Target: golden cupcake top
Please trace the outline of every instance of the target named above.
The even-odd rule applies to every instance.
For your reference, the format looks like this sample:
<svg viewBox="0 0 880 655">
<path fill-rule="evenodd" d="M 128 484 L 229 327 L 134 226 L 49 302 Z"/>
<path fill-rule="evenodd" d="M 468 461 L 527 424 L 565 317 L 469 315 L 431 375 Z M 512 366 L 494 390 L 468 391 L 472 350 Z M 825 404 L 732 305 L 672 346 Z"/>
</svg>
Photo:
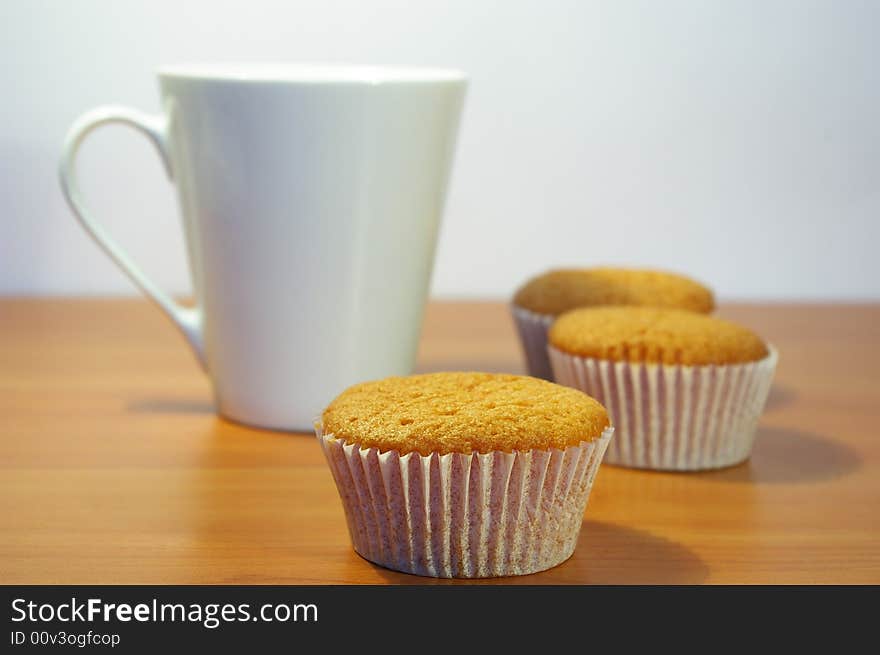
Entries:
<svg viewBox="0 0 880 655">
<path fill-rule="evenodd" d="M 578 309 L 565 313 L 556 320 L 549 331 L 549 341 L 552 346 L 564 352 L 583 357 L 608 360 L 670 364 L 697 365 L 742 363 L 760 360 L 769 355 L 765 343 L 749 329 L 725 320 L 681 310 L 643 307 L 597 307 Z"/>
<path fill-rule="evenodd" d="M 486 373 L 443 372 L 405 377 L 393 377 L 356 385 L 343 392 L 325 409 L 321 420 L 323 432 L 365 448 L 377 447 L 381 452 L 395 450 L 402 454 L 415 451 L 425 456 L 435 452 L 441 454 L 563 448 L 598 438 L 610 424 L 606 410 L 599 402 L 579 391 L 532 377 Z"/>
<path fill-rule="evenodd" d="M 669 307 L 709 314 L 714 308 L 714 298 L 710 290 L 692 279 L 673 273 L 649 270 L 603 267 L 599 268 L 554 270 L 531 279 L 514 294 L 513 304 L 536 313 L 555 315 L 580 307 L 607 305 L 631 305 Z"/>
</svg>

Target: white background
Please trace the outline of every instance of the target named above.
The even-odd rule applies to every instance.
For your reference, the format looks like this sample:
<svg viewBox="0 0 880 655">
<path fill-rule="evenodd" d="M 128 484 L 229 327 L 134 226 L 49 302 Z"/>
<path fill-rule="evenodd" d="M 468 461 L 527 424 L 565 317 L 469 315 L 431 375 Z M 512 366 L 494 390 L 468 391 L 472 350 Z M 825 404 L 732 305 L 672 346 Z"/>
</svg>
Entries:
<svg viewBox="0 0 880 655">
<path fill-rule="evenodd" d="M 5 1 L 0 12 L 0 293 L 134 294 L 132 285 L 84 235 L 65 207 L 55 179 L 57 155 L 67 126 L 82 111 L 109 101 L 158 110 L 155 66 L 182 61 L 288 60 L 458 67 L 472 75 L 434 277 L 436 296 L 504 297 L 527 275 L 557 264 L 625 263 L 679 269 L 711 283 L 723 298 L 788 299 L 880 299 L 880 87 L 880 1 L 590 1 L 492 2 L 485 0 L 308 2 L 222 1 Z M 80 157 L 84 189 L 96 213 L 160 284 L 177 293 L 189 290 L 176 208 L 156 156 L 141 136 L 120 127 L 98 131 Z"/>
</svg>

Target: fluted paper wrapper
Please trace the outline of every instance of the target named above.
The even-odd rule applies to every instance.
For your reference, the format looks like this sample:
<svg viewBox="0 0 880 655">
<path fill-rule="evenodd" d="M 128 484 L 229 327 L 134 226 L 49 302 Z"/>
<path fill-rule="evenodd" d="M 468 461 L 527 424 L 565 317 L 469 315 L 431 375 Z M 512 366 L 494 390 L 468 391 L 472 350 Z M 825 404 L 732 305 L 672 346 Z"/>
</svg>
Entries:
<svg viewBox="0 0 880 655">
<path fill-rule="evenodd" d="M 736 464 L 748 458 L 754 443 L 758 421 L 769 393 L 778 358 L 778 352 L 770 346 L 768 356 L 759 361 L 741 364 L 692 366 L 618 362 L 574 356 L 548 345 L 548 352 L 557 382 L 583 391 L 605 405 L 616 428 L 616 435 L 605 456 L 605 462 L 629 467 L 668 470 L 699 470 L 719 468 Z"/>
<path fill-rule="evenodd" d="M 576 545 L 591 487 L 614 428 L 607 429 L 600 438 L 561 450 L 542 450 L 422 456 L 418 453 L 379 452 L 376 448 L 363 448 L 322 432 L 320 424 L 315 428 L 342 500 L 354 549 L 365 558 L 386 568 L 425 576 L 474 578 L 528 574 L 554 567 L 570 557 Z"/>
<path fill-rule="evenodd" d="M 556 317 L 552 315 L 538 314 L 511 304 L 511 312 L 519 335 L 526 360 L 529 375 L 547 380 L 553 381 L 554 377 L 547 351 L 549 330 Z"/>
</svg>

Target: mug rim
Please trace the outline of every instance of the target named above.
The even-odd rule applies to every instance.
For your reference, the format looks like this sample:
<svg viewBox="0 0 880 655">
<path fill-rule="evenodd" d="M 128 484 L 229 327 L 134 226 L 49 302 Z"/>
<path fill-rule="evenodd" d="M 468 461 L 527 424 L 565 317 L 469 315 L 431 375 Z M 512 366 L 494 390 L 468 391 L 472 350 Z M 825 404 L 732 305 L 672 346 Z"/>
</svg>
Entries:
<svg viewBox="0 0 880 655">
<path fill-rule="evenodd" d="M 396 66 L 381 66 L 349 64 L 280 62 L 208 62 L 167 65 L 159 67 L 157 73 L 161 79 L 205 80 L 233 82 L 282 82 L 308 84 L 406 84 L 421 83 L 466 82 L 468 77 L 464 72 L 450 68 L 443 68 Z"/>
</svg>

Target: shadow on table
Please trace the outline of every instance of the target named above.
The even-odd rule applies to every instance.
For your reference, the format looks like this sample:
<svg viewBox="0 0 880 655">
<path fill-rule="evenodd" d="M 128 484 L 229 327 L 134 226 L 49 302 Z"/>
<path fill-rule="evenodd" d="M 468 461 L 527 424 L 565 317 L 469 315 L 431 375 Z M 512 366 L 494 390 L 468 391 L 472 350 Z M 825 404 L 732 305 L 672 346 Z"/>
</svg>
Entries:
<svg viewBox="0 0 880 655">
<path fill-rule="evenodd" d="M 556 584 L 700 584 L 708 578 L 709 568 L 693 551 L 681 544 L 643 530 L 602 522 L 588 520 L 583 523 L 577 547 L 571 558 L 557 567 L 533 575 L 467 580 L 448 580 L 428 578 L 388 570 L 373 564 L 374 571 L 390 584 L 446 584 L 455 583 L 543 585 Z"/>
<path fill-rule="evenodd" d="M 768 398 L 765 405 L 765 411 L 772 411 L 789 405 L 797 399 L 797 394 L 792 388 L 774 383 L 771 388 Z"/>
<path fill-rule="evenodd" d="M 795 429 L 775 427 L 763 427 L 759 429 L 752 457 L 743 464 L 722 470 L 695 474 L 712 481 L 758 483 L 797 483 L 830 480 L 846 476 L 858 470 L 862 463 L 859 454 L 848 446 L 830 437 Z"/>
<path fill-rule="evenodd" d="M 175 414 L 209 414 L 214 413 L 214 404 L 209 400 L 203 399 L 170 398 L 153 397 L 136 400 L 128 404 L 126 408 L 129 412 L 138 413 Z"/>
<path fill-rule="evenodd" d="M 228 432 L 242 431 L 250 433 L 261 433 L 279 436 L 289 436 L 314 438 L 314 432 L 310 430 L 287 430 L 272 428 L 249 424 L 224 415 L 218 412 L 210 400 L 164 398 L 141 398 L 127 404 L 126 411 L 137 414 L 175 415 L 180 416 L 204 416 L 213 417 L 214 421 L 210 433 L 217 434 Z"/>
</svg>

